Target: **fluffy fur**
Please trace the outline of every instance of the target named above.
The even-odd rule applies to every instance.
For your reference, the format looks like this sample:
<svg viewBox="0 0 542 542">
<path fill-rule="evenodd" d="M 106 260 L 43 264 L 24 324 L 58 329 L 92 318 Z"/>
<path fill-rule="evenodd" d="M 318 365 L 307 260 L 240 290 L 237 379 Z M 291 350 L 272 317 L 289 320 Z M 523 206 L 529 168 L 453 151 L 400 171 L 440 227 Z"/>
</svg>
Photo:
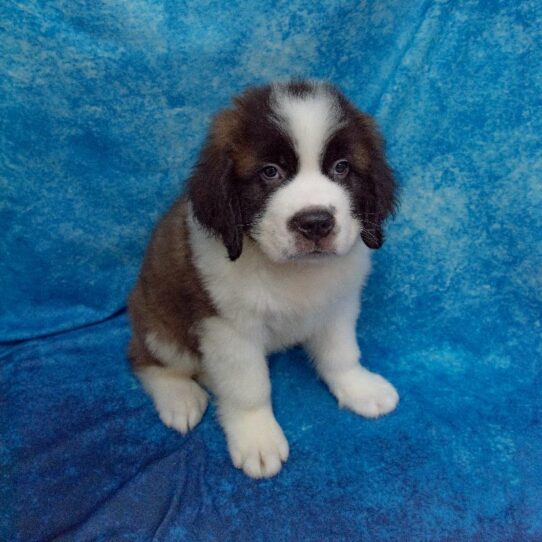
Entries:
<svg viewBox="0 0 542 542">
<path fill-rule="evenodd" d="M 288 443 L 272 412 L 267 353 L 303 343 L 321 377 L 341 405 L 363 416 L 374 417 L 391 412 L 398 402 L 398 394 L 389 382 L 361 367 L 355 331 L 361 289 L 370 270 L 370 248 L 379 248 L 383 242 L 382 223 L 395 208 L 395 183 L 383 155 L 381 140 L 371 120 L 352 106 L 337 89 L 325 83 L 291 82 L 250 89 L 235 100 L 232 108 L 217 114 L 185 195 L 180 198 L 156 228 L 129 304 L 134 333 L 129 352 L 134 366 L 165 424 L 184 433 L 197 424 L 206 409 L 207 395 L 202 386 L 209 388 L 217 398 L 219 415 L 234 465 L 253 478 L 270 477 L 278 473 L 289 454 Z"/>
</svg>

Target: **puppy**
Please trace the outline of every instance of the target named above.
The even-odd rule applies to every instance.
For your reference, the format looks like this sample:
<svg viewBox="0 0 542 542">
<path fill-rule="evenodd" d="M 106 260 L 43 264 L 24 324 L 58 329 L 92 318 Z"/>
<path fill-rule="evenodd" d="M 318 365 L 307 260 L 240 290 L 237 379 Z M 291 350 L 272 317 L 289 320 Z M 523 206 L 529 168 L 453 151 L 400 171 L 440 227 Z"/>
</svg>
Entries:
<svg viewBox="0 0 542 542">
<path fill-rule="evenodd" d="M 201 383 L 216 396 L 219 418 L 224 430 L 233 464 L 255 479 L 277 475 L 289 454 L 289 445 L 272 411 L 270 382 L 266 354 L 301 343 L 314 362 L 316 370 L 340 405 L 370 419 L 394 410 L 399 396 L 390 382 L 360 366 L 360 351 L 356 339 L 356 321 L 360 307 L 360 292 L 370 269 L 370 252 L 383 244 L 382 222 L 396 209 L 396 185 L 383 154 L 382 142 L 370 117 L 357 110 L 336 88 L 326 83 L 298 81 L 251 88 L 235 99 L 232 107 L 219 113 L 213 121 L 208 138 L 188 184 L 187 193 L 179 198 L 155 229 L 128 306 L 134 332 L 129 351 L 134 370 L 153 399 L 162 422 L 184 434 L 199 422 L 207 406 L 207 394 Z"/>
</svg>

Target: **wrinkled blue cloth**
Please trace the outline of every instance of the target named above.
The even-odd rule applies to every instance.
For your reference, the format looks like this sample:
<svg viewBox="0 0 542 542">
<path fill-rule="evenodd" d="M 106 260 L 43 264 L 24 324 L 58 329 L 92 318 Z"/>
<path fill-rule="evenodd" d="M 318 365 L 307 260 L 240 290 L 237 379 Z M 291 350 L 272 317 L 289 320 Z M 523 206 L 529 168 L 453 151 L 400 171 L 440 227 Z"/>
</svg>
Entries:
<svg viewBox="0 0 542 542">
<path fill-rule="evenodd" d="M 6 1 L 0 5 L 0 267 L 1 540 L 212 541 L 542 540 L 542 380 L 541 376 L 542 254 L 542 97 L 542 5 L 539 0 L 322 2 L 123 0 L 108 2 L 100 0 Z M 402 188 L 401 210 L 388 229 L 388 241 L 375 257 L 358 328 L 366 366 L 390 378 L 402 396 L 396 412 L 374 422 L 339 409 L 298 348 L 271 357 L 275 412 L 291 445 L 291 457 L 278 477 L 254 482 L 232 467 L 212 406 L 194 432 L 184 437 L 163 426 L 124 358 L 129 334 L 124 301 L 133 283 L 153 224 L 181 189 L 205 135 L 210 116 L 246 86 L 288 76 L 324 77 L 339 85 L 354 102 L 376 117 L 386 138 L 388 154 Z"/>
</svg>

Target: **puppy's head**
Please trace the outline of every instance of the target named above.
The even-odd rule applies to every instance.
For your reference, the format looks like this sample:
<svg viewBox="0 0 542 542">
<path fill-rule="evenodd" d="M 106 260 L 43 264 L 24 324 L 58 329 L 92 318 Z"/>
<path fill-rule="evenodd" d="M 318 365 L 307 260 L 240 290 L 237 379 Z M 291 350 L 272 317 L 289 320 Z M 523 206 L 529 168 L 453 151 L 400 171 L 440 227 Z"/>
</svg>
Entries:
<svg viewBox="0 0 542 542">
<path fill-rule="evenodd" d="M 359 235 L 369 248 L 379 248 L 383 242 L 383 222 L 395 207 L 395 184 L 391 171 L 384 158 L 381 139 L 371 119 L 356 109 L 337 89 L 326 83 L 304 82 L 289 82 L 250 89 L 234 100 L 234 106 L 218 114 L 214 120 L 205 146 L 189 183 L 189 195 L 196 219 L 207 229 L 221 238 L 232 261 L 241 255 L 244 234 L 254 240 L 272 261 L 281 262 L 296 259 L 312 259 L 345 254 L 351 249 Z"/>
</svg>

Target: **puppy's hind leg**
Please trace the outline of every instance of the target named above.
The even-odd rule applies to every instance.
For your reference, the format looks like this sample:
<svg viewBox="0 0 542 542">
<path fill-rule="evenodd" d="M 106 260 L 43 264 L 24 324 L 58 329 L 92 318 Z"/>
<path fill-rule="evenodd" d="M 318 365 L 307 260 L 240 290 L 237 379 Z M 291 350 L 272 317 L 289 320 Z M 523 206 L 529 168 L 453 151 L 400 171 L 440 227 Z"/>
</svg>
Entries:
<svg viewBox="0 0 542 542">
<path fill-rule="evenodd" d="M 206 410 L 208 398 L 206 393 L 192 378 L 180 376 L 167 368 L 149 367 L 137 373 L 145 389 L 152 397 L 156 408 L 163 423 L 167 426 L 185 434 L 198 424 Z"/>
<path fill-rule="evenodd" d="M 152 398 L 161 420 L 167 426 L 185 434 L 196 426 L 202 418 L 207 406 L 208 398 L 207 394 L 191 376 L 196 372 L 197 361 L 190 352 L 181 350 L 173 344 L 162 341 L 152 334 L 146 337 L 145 345 L 131 346 L 131 356 L 136 374 L 149 394 Z"/>
</svg>

